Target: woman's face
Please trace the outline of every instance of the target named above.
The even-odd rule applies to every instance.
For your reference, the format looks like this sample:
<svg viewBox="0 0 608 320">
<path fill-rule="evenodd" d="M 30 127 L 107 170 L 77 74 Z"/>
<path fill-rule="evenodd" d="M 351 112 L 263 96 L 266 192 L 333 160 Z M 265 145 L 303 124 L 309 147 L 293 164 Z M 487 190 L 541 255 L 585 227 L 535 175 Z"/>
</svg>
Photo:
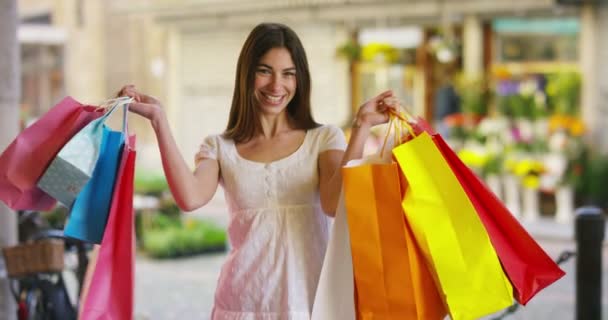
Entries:
<svg viewBox="0 0 608 320">
<path fill-rule="evenodd" d="M 297 85 L 296 78 L 296 69 L 291 57 L 290 52 L 284 48 L 273 48 L 263 55 L 255 69 L 254 93 L 255 99 L 262 113 L 267 114 L 279 114 L 285 109 L 295 94 Z"/>
</svg>

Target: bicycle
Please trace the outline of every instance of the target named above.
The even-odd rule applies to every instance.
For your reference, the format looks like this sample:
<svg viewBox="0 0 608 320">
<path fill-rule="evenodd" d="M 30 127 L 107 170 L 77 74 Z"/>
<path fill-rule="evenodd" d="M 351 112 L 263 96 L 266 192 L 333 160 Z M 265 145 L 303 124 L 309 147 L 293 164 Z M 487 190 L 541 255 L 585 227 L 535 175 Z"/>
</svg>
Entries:
<svg viewBox="0 0 608 320">
<path fill-rule="evenodd" d="M 18 304 L 18 320 L 64 320 L 76 319 L 79 299 L 88 263 L 88 257 L 87 252 L 91 249 L 90 245 L 78 240 L 64 237 L 62 230 L 51 228 L 44 220 L 38 211 L 19 211 L 19 218 L 20 244 L 14 247 L 3 249 L 10 281 L 11 291 Z M 72 276 L 76 285 L 76 291 L 71 298 L 64 276 Z"/>
</svg>

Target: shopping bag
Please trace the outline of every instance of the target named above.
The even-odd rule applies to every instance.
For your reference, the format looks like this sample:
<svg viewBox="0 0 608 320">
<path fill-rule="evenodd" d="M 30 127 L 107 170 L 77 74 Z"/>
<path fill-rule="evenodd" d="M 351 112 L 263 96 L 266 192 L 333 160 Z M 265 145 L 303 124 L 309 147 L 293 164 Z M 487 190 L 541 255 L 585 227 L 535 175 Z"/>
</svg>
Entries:
<svg viewBox="0 0 608 320">
<path fill-rule="evenodd" d="M 84 105 L 69 97 L 65 97 L 39 119 L 20 133 L 0 156 L 0 199 L 9 207 L 15 210 L 36 210 L 40 211 L 49 210 L 56 204 L 56 200 L 41 190 L 36 184 L 40 177 L 63 145 L 87 124 L 103 115 L 103 110 L 97 107 Z"/>
<path fill-rule="evenodd" d="M 99 157 L 91 178 L 86 184 L 75 200 L 74 204 L 70 210 L 70 215 L 64 230 L 64 235 L 70 237 L 93 243 L 101 243 L 103 234 L 107 221 L 116 175 L 125 138 L 128 134 L 127 131 L 127 119 L 128 107 L 124 107 L 122 131 L 113 131 L 104 126 L 102 140 L 99 152 Z"/>
<path fill-rule="evenodd" d="M 355 320 L 355 313 L 353 269 L 351 250 L 347 220 L 344 201 L 343 191 L 340 195 L 323 263 L 312 309 L 311 320 L 325 320 L 332 319 Z"/>
<path fill-rule="evenodd" d="M 134 283 L 134 248 L 135 244 L 134 231 L 133 198 L 133 188 L 136 153 L 134 149 L 136 137 L 132 136 L 124 143 L 118 177 L 112 198 L 112 203 L 108 220 L 101 244 L 98 250 L 95 267 L 90 269 L 94 272 L 86 289 L 86 295 L 83 299 L 82 309 L 80 313 L 80 319 L 89 320 L 133 319 Z"/>
<path fill-rule="evenodd" d="M 446 305 L 453 320 L 474 319 L 500 310 L 512 305 L 512 287 L 503 270 L 487 233 L 477 213 L 455 175 L 428 133 L 423 132 L 417 136 L 412 130 L 413 139 L 400 145 L 392 150 L 407 183 L 402 203 L 406 218 L 410 225 L 416 240 L 440 289 Z"/>
<path fill-rule="evenodd" d="M 343 186 L 350 234 L 354 276 L 356 289 L 357 319 L 443 319 L 446 312 L 433 279 L 406 225 L 401 204 L 401 193 L 398 166 L 394 163 L 368 163 L 343 168 Z"/>
<path fill-rule="evenodd" d="M 342 169 L 344 198 L 348 220 L 356 294 L 355 298 L 357 319 L 443 319 L 447 312 L 434 281 L 406 223 L 401 202 L 403 193 L 397 164 L 392 161 L 389 152 L 383 153 L 387 146 L 387 138 L 379 154 L 350 162 Z M 394 143 L 399 143 L 401 135 L 397 127 L 392 126 L 395 131 Z M 396 123 L 393 118 L 388 127 Z"/>
<path fill-rule="evenodd" d="M 515 297 L 519 303 L 524 305 L 538 292 L 559 279 L 565 274 L 519 223 L 504 205 L 480 180 L 460 159 L 439 135 L 434 135 L 433 140 L 455 174 L 475 208 L 489 235 L 491 241 L 506 273 L 512 284 L 515 292 Z"/>
<path fill-rule="evenodd" d="M 106 128 L 105 122 L 114 111 L 131 102 L 131 98 L 123 97 L 115 99 L 113 105 L 102 117 L 91 122 L 70 139 L 61 149 L 46 170 L 38 182 L 38 187 L 68 208 L 71 208 L 76 197 L 91 177 L 94 168 L 97 162 L 104 130 Z"/>
</svg>

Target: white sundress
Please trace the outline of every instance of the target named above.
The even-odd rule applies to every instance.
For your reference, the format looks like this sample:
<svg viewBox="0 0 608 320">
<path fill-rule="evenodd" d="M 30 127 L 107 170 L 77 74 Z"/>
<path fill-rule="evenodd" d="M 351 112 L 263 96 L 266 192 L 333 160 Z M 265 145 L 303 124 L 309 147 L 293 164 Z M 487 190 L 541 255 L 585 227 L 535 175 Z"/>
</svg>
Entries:
<svg viewBox="0 0 608 320">
<path fill-rule="evenodd" d="M 344 150 L 346 145 L 344 133 L 335 126 L 325 125 L 307 131 L 303 142 L 299 148 L 289 156 L 270 163 L 264 163 L 247 160 L 239 155 L 233 140 L 217 135 L 206 137 L 196 157 L 197 161 L 203 158 L 217 159 L 220 167 L 220 183 L 224 190 L 230 216 L 228 230 L 228 236 L 232 247 L 221 270 L 217 285 L 212 320 L 309 320 L 328 239 L 329 221 L 320 206 L 319 194 L 318 159 L 321 152 L 328 150 Z"/>
</svg>

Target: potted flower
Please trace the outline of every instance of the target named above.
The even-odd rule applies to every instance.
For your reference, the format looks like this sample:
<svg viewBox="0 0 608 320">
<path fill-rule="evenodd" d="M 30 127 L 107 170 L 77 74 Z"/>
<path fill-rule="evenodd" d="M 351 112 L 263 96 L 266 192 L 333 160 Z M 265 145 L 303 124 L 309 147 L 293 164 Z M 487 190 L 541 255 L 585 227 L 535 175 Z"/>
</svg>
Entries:
<svg viewBox="0 0 608 320">
<path fill-rule="evenodd" d="M 556 218 L 557 222 L 567 223 L 571 221 L 574 210 L 575 190 L 579 189 L 581 185 L 583 177 L 583 168 L 585 164 L 586 154 L 586 146 L 582 137 L 585 131 L 585 127 L 581 120 L 575 117 L 566 115 L 553 115 L 549 121 L 549 148 L 554 155 L 556 164 L 562 164 L 555 170 L 559 176 L 558 183 L 555 188 Z"/>
<path fill-rule="evenodd" d="M 518 160 L 507 161 L 507 163 L 514 175 L 519 178 L 519 184 L 523 187 L 522 202 L 522 215 L 524 219 L 531 221 L 537 220 L 540 212 L 539 205 L 539 198 L 540 176 L 545 171 L 545 167 L 542 161 L 528 155 L 526 155 Z"/>
</svg>

